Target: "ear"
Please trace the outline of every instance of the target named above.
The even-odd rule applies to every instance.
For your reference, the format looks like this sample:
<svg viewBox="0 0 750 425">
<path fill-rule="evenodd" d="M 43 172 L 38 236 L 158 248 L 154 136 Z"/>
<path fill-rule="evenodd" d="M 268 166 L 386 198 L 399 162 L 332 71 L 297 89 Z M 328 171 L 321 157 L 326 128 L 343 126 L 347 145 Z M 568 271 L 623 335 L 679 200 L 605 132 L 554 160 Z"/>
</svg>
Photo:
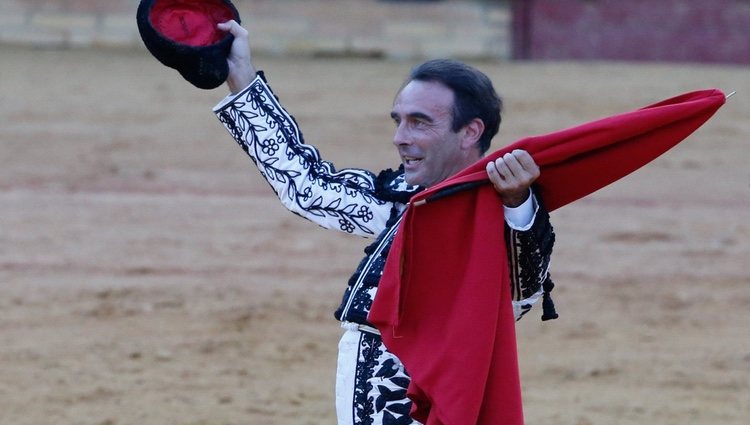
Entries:
<svg viewBox="0 0 750 425">
<path fill-rule="evenodd" d="M 475 118 L 468 123 L 459 131 L 461 138 L 461 145 L 462 149 L 469 149 L 473 147 L 478 147 L 477 144 L 483 133 L 485 128 L 485 126 L 482 120 L 478 118 Z"/>
</svg>

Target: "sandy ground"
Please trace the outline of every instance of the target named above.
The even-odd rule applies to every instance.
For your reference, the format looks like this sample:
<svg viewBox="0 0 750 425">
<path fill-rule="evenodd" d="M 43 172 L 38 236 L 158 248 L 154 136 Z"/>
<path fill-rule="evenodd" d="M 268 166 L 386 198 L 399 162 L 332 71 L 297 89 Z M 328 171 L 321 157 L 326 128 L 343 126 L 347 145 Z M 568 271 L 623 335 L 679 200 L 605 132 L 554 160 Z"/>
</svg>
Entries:
<svg viewBox="0 0 750 425">
<path fill-rule="evenodd" d="M 0 50 L 0 402 L 1 425 L 80 424 L 266 425 L 333 424 L 333 378 L 339 327 L 331 315 L 367 240 L 321 229 L 283 210 L 243 154 L 213 116 L 210 108 L 225 95 L 225 89 L 198 91 L 144 52 Z M 747 425 L 750 421 L 750 223 L 750 69 L 737 67 L 624 64 L 521 64 L 479 63 L 506 97 L 507 113 L 496 147 L 527 135 L 552 131 L 614 113 L 627 111 L 689 90 L 710 87 L 739 92 L 709 123 L 672 151 L 632 176 L 552 214 L 558 238 L 553 264 L 559 320 L 541 323 L 539 311 L 530 313 L 517 326 L 528 425 L 652 424 L 702 424 Z M 395 165 L 388 114 L 393 94 L 411 63 L 340 59 L 315 60 L 258 58 L 277 93 L 301 124 L 307 138 L 338 166 L 386 167 Z"/>
</svg>

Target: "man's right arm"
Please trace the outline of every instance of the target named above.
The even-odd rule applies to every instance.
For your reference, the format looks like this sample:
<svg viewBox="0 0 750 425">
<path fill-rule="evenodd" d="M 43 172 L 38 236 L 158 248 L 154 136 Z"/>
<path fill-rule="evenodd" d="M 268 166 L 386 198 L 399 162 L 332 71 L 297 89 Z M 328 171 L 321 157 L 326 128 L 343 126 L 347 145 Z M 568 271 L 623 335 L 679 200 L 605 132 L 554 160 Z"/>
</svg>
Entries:
<svg viewBox="0 0 750 425">
<path fill-rule="evenodd" d="M 260 72 L 256 79 L 247 87 L 234 96 L 230 96 L 213 109 L 221 122 L 239 145 L 249 156 L 285 206 L 291 211 L 324 227 L 373 238 L 383 229 L 391 213 L 392 204 L 376 197 L 376 178 L 370 171 L 354 168 L 338 170 L 329 162 L 322 160 L 317 149 L 305 143 L 295 121 L 280 104 L 262 77 Z"/>
<path fill-rule="evenodd" d="M 227 82 L 231 94 L 236 94 L 248 86 L 256 77 L 257 73 L 252 61 L 251 53 L 249 45 L 249 35 L 247 30 L 241 26 L 234 20 L 218 24 L 218 28 L 223 31 L 231 33 L 234 37 L 231 49 L 227 59 L 229 71 Z"/>
<path fill-rule="evenodd" d="M 306 144 L 294 118 L 284 109 L 266 82 L 262 72 L 257 72 L 251 61 L 247 31 L 235 22 L 220 24 L 221 29 L 231 31 L 235 38 L 229 58 L 230 72 L 227 83 L 232 93 L 214 108 L 216 115 L 243 150 L 247 153 L 276 193 L 283 205 L 293 212 L 322 226 L 364 236 L 374 237 L 383 229 L 392 211 L 393 203 L 384 201 L 376 193 L 376 178 L 370 171 L 358 169 L 345 169 L 337 171 L 331 163 L 322 160 L 316 147 Z"/>
</svg>

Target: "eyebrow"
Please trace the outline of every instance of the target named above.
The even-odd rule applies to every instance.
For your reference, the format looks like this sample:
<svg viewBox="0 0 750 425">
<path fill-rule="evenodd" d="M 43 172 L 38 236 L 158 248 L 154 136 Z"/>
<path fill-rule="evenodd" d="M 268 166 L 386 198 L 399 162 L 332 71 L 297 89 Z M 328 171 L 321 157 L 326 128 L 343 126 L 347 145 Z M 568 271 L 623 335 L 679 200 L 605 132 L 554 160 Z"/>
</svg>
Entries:
<svg viewBox="0 0 750 425">
<path fill-rule="evenodd" d="M 426 122 L 430 123 L 434 122 L 433 118 L 426 114 L 421 112 L 412 112 L 405 115 L 409 118 L 426 121 Z M 393 110 L 390 114 L 391 118 L 395 120 L 399 118 L 399 115 L 394 111 Z"/>
</svg>

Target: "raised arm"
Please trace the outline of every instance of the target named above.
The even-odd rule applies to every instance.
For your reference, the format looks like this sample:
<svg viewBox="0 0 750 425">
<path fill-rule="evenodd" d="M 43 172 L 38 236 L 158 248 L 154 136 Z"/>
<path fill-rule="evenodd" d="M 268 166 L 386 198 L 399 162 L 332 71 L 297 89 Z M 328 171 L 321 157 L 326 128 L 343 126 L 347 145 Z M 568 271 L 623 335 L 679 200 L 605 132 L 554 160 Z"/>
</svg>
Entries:
<svg viewBox="0 0 750 425">
<path fill-rule="evenodd" d="M 247 30 L 241 26 L 234 20 L 218 24 L 218 28 L 223 31 L 230 32 L 234 37 L 230 54 L 228 58 L 229 74 L 227 80 L 227 84 L 232 95 L 236 94 L 245 88 L 256 78 L 257 72 L 252 62 L 251 51 L 249 45 L 249 35 Z"/>
<path fill-rule="evenodd" d="M 358 169 L 345 169 L 337 171 L 331 163 L 322 160 L 317 149 L 304 143 L 304 139 L 293 117 L 284 109 L 267 84 L 261 72 L 257 72 L 252 63 L 247 31 L 235 22 L 220 24 L 221 29 L 231 31 L 235 37 L 229 59 L 230 74 L 227 81 L 231 94 L 213 109 L 224 126 L 257 166 L 262 176 L 266 179 L 282 202 L 289 210 L 324 227 L 369 237 L 375 236 L 383 229 L 395 205 L 378 197 L 378 180 L 370 171 Z"/>
</svg>

